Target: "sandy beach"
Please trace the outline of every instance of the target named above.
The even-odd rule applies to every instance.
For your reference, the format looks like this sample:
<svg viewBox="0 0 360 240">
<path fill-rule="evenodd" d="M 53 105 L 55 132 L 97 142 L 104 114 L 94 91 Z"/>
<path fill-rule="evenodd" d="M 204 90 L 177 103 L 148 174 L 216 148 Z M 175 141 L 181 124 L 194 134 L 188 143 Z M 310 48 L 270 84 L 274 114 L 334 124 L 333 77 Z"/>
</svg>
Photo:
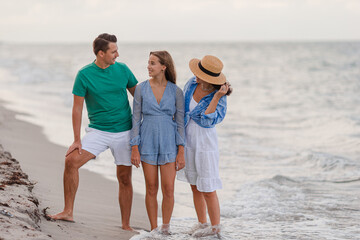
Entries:
<svg viewBox="0 0 360 240">
<path fill-rule="evenodd" d="M 80 169 L 80 183 L 75 202 L 74 223 L 59 221 L 52 222 L 45 219 L 42 212 L 46 207 L 49 214 L 53 214 L 63 209 L 63 193 L 62 178 L 66 148 L 50 143 L 43 134 L 41 127 L 33 125 L 15 118 L 16 114 L 22 114 L 5 109 L 0 101 L 0 128 L 1 160 L 2 164 L 1 181 L 6 182 L 5 177 L 14 175 L 14 168 L 21 173 L 20 166 L 23 172 L 19 178 L 27 184 L 20 184 L 2 185 L 0 190 L 1 194 L 1 201 L 0 210 L 5 210 L 0 216 L 0 239 L 130 239 L 135 233 L 122 230 L 118 200 L 118 184 L 88 170 Z M 138 194 L 134 194 L 131 221 L 131 226 L 135 229 L 149 229 L 144 201 L 144 197 Z M 24 201 L 14 199 L 13 195 Z M 35 216 L 31 218 L 28 210 Z M 7 217 L 6 212 L 12 215 Z"/>
</svg>

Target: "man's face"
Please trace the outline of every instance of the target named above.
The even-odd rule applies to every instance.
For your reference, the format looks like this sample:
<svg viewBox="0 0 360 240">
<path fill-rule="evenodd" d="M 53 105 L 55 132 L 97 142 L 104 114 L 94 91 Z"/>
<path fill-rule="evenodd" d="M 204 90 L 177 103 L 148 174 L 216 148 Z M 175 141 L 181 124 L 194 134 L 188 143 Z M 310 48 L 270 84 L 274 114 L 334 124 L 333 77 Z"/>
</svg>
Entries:
<svg viewBox="0 0 360 240">
<path fill-rule="evenodd" d="M 118 56 L 119 56 L 118 52 L 118 48 L 116 43 L 110 42 L 108 46 L 109 46 L 109 48 L 103 55 L 103 59 L 104 63 L 111 65 L 115 64 L 115 61 Z"/>
</svg>

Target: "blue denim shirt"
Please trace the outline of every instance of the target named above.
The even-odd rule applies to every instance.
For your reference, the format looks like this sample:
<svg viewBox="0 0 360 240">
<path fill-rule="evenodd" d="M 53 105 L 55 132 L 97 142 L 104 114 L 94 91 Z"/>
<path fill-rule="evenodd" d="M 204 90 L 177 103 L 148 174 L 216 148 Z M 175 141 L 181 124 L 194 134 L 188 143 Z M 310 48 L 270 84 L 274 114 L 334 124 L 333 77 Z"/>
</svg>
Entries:
<svg viewBox="0 0 360 240">
<path fill-rule="evenodd" d="M 213 128 L 217 124 L 221 122 L 225 118 L 227 107 L 227 99 L 226 95 L 220 98 L 216 108 L 215 112 L 208 114 L 204 114 L 211 101 L 217 91 L 218 90 L 214 91 L 201 99 L 197 106 L 190 112 L 189 109 L 190 102 L 196 88 L 197 84 L 195 75 L 186 83 L 184 88 L 185 102 L 185 127 L 186 127 L 190 119 L 194 120 L 197 124 L 204 128 Z"/>
</svg>

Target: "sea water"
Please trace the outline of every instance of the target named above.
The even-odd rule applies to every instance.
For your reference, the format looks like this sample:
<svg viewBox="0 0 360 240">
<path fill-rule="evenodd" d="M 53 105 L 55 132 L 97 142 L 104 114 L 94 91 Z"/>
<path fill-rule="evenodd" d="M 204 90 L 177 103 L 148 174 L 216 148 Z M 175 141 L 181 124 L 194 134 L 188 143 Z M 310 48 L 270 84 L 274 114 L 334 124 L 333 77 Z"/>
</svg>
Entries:
<svg viewBox="0 0 360 240">
<path fill-rule="evenodd" d="M 149 52 L 155 50 L 168 50 L 174 59 L 178 76 L 177 84 L 182 88 L 191 75 L 187 62 L 194 57 L 200 58 L 207 54 L 217 55 L 224 63 L 224 73 L 235 91 L 228 99 L 228 110 L 225 120 L 217 126 L 220 152 L 220 173 L 223 183 L 223 189 L 217 191 L 221 207 L 222 239 L 360 239 L 360 42 L 286 42 L 263 43 L 119 43 L 119 61 L 127 64 L 140 82 L 148 79 L 146 68 Z M 45 134 L 52 142 L 68 147 L 73 141 L 71 120 L 72 94 L 73 81 L 78 70 L 95 59 L 90 42 L 86 44 L 44 44 L 40 45 L 0 44 L 0 97 L 8 108 L 18 111 L 17 118 L 42 126 Z M 171 223 L 173 235 L 165 239 L 191 239 L 185 232 L 196 222 L 190 187 L 185 183 L 176 181 L 174 214 Z M 84 167 L 116 181 L 115 170 L 111 153 L 107 151 L 95 160 L 88 163 Z M 134 191 L 144 194 L 145 190 L 142 170 L 133 168 Z M 146 239 L 147 233 L 143 231 L 133 239 Z M 82 132 L 88 122 L 85 109 Z"/>
</svg>

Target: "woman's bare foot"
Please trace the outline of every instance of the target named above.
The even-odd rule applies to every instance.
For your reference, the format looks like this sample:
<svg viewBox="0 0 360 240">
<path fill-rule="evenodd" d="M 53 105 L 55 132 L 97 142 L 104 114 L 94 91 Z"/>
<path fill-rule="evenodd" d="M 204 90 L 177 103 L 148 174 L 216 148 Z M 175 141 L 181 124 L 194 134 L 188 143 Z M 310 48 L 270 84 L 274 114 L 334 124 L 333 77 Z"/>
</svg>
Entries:
<svg viewBox="0 0 360 240">
<path fill-rule="evenodd" d="M 133 228 L 132 228 L 128 225 L 123 225 L 122 228 L 123 230 L 130 231 L 134 231 Z"/>
<path fill-rule="evenodd" d="M 59 220 L 71 222 L 74 222 L 72 214 L 69 214 L 65 212 L 60 212 L 60 213 L 53 215 L 48 215 L 51 219 L 55 220 Z"/>
</svg>

